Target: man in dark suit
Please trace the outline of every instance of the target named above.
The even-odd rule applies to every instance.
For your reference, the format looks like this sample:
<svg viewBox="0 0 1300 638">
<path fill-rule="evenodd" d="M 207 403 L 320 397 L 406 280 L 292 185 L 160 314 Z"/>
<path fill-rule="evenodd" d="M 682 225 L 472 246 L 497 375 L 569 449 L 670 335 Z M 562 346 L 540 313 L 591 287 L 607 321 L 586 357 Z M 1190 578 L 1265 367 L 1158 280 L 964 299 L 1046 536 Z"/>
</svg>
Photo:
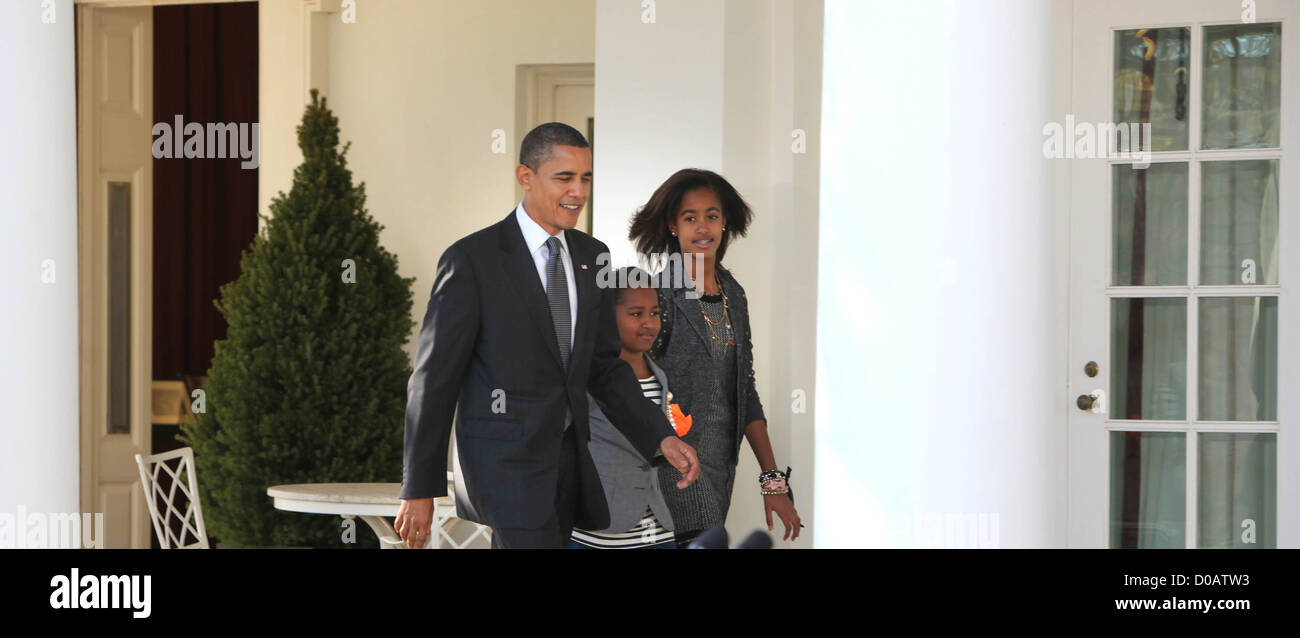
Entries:
<svg viewBox="0 0 1300 638">
<path fill-rule="evenodd" d="M 408 384 L 402 500 L 395 528 L 410 547 L 422 547 L 431 528 L 433 498 L 446 495 L 446 462 L 454 412 L 458 458 L 457 515 L 493 528 L 493 547 L 516 548 L 563 547 L 574 526 L 595 530 L 608 526 L 609 512 L 590 452 L 587 392 L 604 402 L 611 420 L 648 462 L 659 452 L 684 474 L 677 487 L 686 488 L 701 472 L 695 450 L 675 436 L 657 405 L 643 396 L 632 369 L 619 358 L 620 340 L 614 315 L 614 290 L 597 287 L 597 256 L 609 250 L 603 243 L 573 228 L 590 193 L 592 158 L 588 142 L 576 129 L 560 123 L 546 123 L 531 131 L 522 142 L 516 177 L 524 192 L 523 201 L 504 220 L 456 241 L 441 257 L 419 338 L 413 375 Z"/>
</svg>

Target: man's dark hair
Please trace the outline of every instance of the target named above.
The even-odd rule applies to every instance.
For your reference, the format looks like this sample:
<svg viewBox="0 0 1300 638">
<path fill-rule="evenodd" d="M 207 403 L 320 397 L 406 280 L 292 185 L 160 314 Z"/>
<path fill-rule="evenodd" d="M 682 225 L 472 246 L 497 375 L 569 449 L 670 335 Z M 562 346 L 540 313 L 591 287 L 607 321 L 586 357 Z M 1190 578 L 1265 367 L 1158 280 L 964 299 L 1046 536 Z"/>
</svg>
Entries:
<svg viewBox="0 0 1300 638">
<path fill-rule="evenodd" d="M 677 238 L 672 236 L 669 230 L 669 222 L 674 220 L 684 195 L 698 188 L 710 188 L 720 201 L 724 219 L 724 229 L 716 253 L 717 263 L 721 262 L 732 237 L 745 235 L 753 216 L 751 209 L 731 184 L 719 174 L 708 170 L 688 168 L 680 170 L 667 179 L 651 196 L 648 202 L 638 210 L 631 221 L 628 238 L 635 242 L 637 252 L 646 256 L 657 253 L 680 253 L 680 248 Z"/>
<path fill-rule="evenodd" d="M 548 122 L 540 125 L 531 130 L 522 141 L 520 150 L 519 163 L 526 166 L 533 171 L 537 171 L 539 166 L 550 157 L 554 145 L 571 146 L 581 148 L 589 148 L 588 141 L 579 131 L 566 124 L 558 122 Z"/>
</svg>

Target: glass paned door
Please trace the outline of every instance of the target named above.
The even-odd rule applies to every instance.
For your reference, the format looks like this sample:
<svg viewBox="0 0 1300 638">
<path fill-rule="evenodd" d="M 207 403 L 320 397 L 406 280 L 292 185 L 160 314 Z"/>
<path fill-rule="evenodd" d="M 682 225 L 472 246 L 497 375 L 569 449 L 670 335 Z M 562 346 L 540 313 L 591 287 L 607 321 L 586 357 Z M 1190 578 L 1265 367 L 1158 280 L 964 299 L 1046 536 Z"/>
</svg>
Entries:
<svg viewBox="0 0 1300 638">
<path fill-rule="evenodd" d="M 1075 119 L 1112 125 L 1147 125 L 1151 161 L 1146 167 L 1130 158 L 1072 159 L 1070 349 L 1070 545 L 1121 548 L 1271 548 L 1296 535 L 1293 485 L 1297 446 L 1287 438 L 1297 403 L 1285 391 L 1300 380 L 1291 361 L 1300 355 L 1287 324 L 1300 325 L 1289 288 L 1300 284 L 1297 213 L 1286 206 L 1300 186 L 1288 159 L 1296 147 L 1286 114 L 1296 115 L 1296 85 L 1295 8 L 1285 2 L 1264 7 L 1256 21 L 1246 22 L 1210 3 L 1155 0 L 1138 4 L 1104 0 L 1086 12 L 1075 11 L 1075 96 Z"/>
<path fill-rule="evenodd" d="M 1155 149 L 1175 151 L 1186 149 L 1190 99 L 1201 101 L 1202 147 L 1238 151 L 1229 159 L 1194 152 L 1143 168 L 1128 163 L 1112 166 L 1112 279 L 1110 288 L 1111 380 L 1111 548 L 1183 547 L 1187 542 L 1187 448 L 1199 448 L 1196 477 L 1197 546 L 1272 547 L 1277 522 L 1274 513 L 1275 477 L 1261 468 L 1275 466 L 1275 448 L 1259 437 L 1276 437 L 1277 301 L 1277 160 L 1281 26 L 1277 24 L 1204 25 L 1115 31 L 1115 113 L 1130 122 L 1152 123 Z M 1188 50 L 1199 39 L 1203 83 L 1189 82 Z M 1192 229 L 1199 251 L 1189 251 L 1188 203 L 1199 200 L 1200 225 Z M 1233 296 L 1209 296 L 1208 286 L 1238 286 Z M 1216 421 L 1233 421 L 1245 428 L 1229 433 L 1217 432 Z M 1253 531 L 1253 542 L 1237 541 L 1233 529 Z M 1187 376 L 1189 352 L 1196 352 L 1196 377 Z M 1196 312 L 1196 333 L 1189 332 L 1190 312 Z M 1138 429 L 1155 422 L 1166 432 Z M 1194 419 L 1188 398 L 1197 397 Z M 1153 297 L 1149 287 L 1168 286 Z M 1193 184 L 1199 186 L 1199 199 L 1190 195 Z M 1237 458 L 1255 467 L 1238 467 Z"/>
</svg>

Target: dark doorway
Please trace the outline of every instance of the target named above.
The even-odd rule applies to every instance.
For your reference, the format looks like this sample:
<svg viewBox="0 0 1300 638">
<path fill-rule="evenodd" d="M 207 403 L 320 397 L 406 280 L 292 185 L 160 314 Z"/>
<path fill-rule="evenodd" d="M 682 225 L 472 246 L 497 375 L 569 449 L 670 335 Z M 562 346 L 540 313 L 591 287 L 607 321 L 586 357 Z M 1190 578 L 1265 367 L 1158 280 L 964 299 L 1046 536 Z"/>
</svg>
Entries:
<svg viewBox="0 0 1300 638">
<path fill-rule="evenodd" d="M 160 380 L 192 379 L 206 374 L 212 358 L 214 341 L 225 337 L 227 326 L 212 302 L 219 297 L 219 287 L 239 277 L 241 252 L 248 247 L 258 229 L 258 169 L 242 167 L 237 151 L 224 158 L 157 158 L 153 160 L 153 379 Z M 232 123 L 249 125 L 258 121 L 258 6 L 257 2 L 159 6 L 154 8 L 153 77 L 153 122 L 173 124 L 178 114 L 186 124 Z M 152 438 L 154 454 L 179 447 L 177 425 L 155 425 Z"/>
</svg>

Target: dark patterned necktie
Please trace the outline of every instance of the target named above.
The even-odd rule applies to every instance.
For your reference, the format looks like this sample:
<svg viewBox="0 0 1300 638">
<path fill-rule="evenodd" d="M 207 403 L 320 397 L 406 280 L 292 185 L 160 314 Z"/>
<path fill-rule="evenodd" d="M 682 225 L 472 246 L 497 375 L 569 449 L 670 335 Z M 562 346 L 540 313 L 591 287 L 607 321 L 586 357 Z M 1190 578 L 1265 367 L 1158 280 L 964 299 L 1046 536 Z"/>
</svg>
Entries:
<svg viewBox="0 0 1300 638">
<path fill-rule="evenodd" d="M 562 247 L 557 237 L 548 238 L 546 244 L 549 250 L 549 254 L 546 264 L 546 275 L 548 304 L 564 369 L 566 370 L 570 354 L 571 324 L 567 279 L 561 255 Z"/>
</svg>

